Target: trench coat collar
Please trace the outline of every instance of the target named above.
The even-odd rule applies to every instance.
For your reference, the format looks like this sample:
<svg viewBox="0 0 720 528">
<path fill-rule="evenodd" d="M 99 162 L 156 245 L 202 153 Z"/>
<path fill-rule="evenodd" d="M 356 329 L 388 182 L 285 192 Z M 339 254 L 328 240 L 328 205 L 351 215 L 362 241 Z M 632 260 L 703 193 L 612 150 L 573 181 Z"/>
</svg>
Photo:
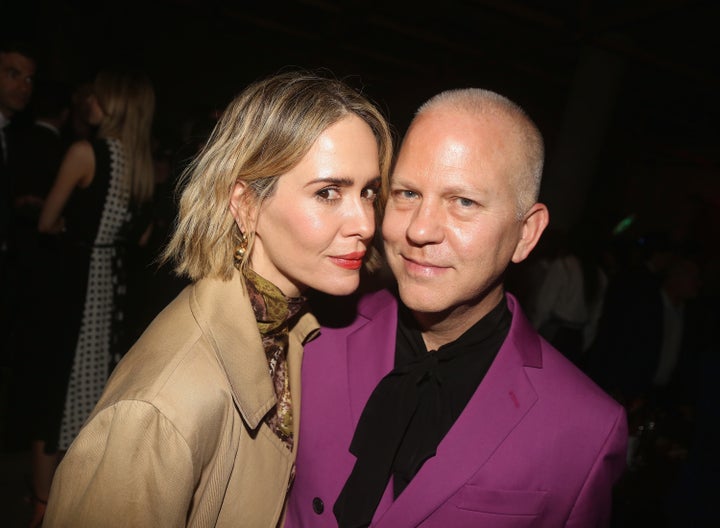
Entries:
<svg viewBox="0 0 720 528">
<path fill-rule="evenodd" d="M 277 402 L 260 334 L 255 319 L 254 313 L 245 289 L 242 275 L 236 270 L 230 280 L 224 281 L 218 278 L 205 278 L 196 283 L 190 298 L 191 310 L 198 324 L 214 350 L 231 386 L 233 398 L 243 418 L 251 429 L 256 429 L 265 415 Z M 305 313 L 290 330 L 302 344 L 315 334 L 319 324 L 311 314 Z"/>
</svg>

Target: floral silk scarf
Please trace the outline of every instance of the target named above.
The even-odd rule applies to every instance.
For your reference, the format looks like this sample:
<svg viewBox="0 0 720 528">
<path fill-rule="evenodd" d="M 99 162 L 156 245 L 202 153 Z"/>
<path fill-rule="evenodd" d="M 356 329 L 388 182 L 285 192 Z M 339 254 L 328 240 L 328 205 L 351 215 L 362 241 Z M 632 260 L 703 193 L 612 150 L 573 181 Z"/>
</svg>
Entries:
<svg viewBox="0 0 720 528">
<path fill-rule="evenodd" d="M 287 298 L 279 288 L 247 267 L 243 273 L 248 294 L 260 332 L 277 400 L 277 406 L 267 414 L 264 419 L 267 425 L 283 442 L 289 450 L 293 450 L 293 416 L 287 356 L 289 322 L 302 311 L 306 304 L 306 297 Z"/>
</svg>

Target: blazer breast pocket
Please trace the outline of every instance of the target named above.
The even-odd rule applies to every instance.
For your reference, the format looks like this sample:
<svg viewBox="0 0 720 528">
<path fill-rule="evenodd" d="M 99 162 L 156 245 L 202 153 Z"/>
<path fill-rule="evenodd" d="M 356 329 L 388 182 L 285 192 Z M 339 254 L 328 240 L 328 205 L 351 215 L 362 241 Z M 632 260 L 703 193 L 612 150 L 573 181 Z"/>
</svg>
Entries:
<svg viewBox="0 0 720 528">
<path fill-rule="evenodd" d="M 471 485 L 466 485 L 455 494 L 444 507 L 440 508 L 433 516 L 437 520 L 444 519 L 448 522 L 447 526 L 452 526 L 456 528 L 478 526 L 490 526 L 494 528 L 521 528 L 540 527 L 547 499 L 547 492 L 530 490 L 503 490 L 487 489 Z"/>
</svg>

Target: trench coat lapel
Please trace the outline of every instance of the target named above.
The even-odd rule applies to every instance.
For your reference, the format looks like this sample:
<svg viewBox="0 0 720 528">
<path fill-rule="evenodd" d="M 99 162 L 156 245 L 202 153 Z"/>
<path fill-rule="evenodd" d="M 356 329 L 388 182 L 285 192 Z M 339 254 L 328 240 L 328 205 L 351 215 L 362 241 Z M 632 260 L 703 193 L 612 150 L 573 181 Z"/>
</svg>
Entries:
<svg viewBox="0 0 720 528">
<path fill-rule="evenodd" d="M 242 275 L 236 271 L 228 282 L 217 279 L 201 279 L 195 286 L 191 300 L 191 310 L 199 325 L 210 341 L 225 372 L 232 389 L 233 397 L 244 419 L 251 429 L 256 429 L 265 414 L 276 404 L 276 398 L 270 377 L 261 338 L 250 302 L 244 289 Z"/>
<path fill-rule="evenodd" d="M 304 345 L 311 340 L 317 335 L 319 328 L 316 318 L 310 313 L 304 313 L 297 322 L 291 329 L 288 337 L 290 341 L 296 341 L 296 346 L 290 346 L 288 352 L 288 365 L 290 380 L 290 388 L 293 411 L 293 435 L 296 440 L 293 444 L 293 452 L 297 452 L 298 445 L 300 418 L 302 406 L 301 399 L 301 368 L 304 351 Z"/>
</svg>

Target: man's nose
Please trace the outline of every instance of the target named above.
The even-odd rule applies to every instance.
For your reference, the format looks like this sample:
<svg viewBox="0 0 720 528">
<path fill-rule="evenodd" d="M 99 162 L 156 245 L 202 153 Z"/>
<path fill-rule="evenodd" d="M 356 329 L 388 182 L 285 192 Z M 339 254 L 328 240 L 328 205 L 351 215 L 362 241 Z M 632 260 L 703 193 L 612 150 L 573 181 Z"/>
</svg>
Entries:
<svg viewBox="0 0 720 528">
<path fill-rule="evenodd" d="M 443 226 L 444 222 L 444 215 L 441 207 L 439 203 L 432 201 L 423 199 L 411 217 L 407 230 L 407 238 L 413 243 L 419 245 L 438 243 L 442 241 L 444 230 Z"/>
</svg>

